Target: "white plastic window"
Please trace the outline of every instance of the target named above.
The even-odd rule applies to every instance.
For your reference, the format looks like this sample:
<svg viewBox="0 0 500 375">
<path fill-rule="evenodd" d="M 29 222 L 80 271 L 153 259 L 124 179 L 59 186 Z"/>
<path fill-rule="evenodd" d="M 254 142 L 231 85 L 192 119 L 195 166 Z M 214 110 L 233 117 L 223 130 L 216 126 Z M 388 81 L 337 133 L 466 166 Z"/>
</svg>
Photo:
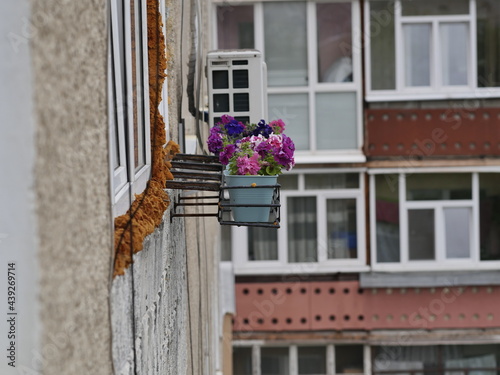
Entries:
<svg viewBox="0 0 500 375">
<path fill-rule="evenodd" d="M 409 174 L 394 174 L 371 171 L 371 233 L 372 265 L 374 270 L 437 270 L 446 269 L 455 270 L 483 268 L 487 269 L 499 267 L 500 254 L 489 245 L 499 237 L 493 234 L 498 226 L 494 219 L 499 210 L 496 204 L 500 199 L 500 195 L 497 188 L 490 189 L 495 181 L 500 181 L 500 171 L 484 173 L 467 171 L 451 172 L 445 173 L 437 171 L 433 174 L 429 171 Z"/>
<path fill-rule="evenodd" d="M 124 1 L 111 1 L 111 16 L 109 42 L 110 48 L 108 69 L 110 134 L 112 159 L 112 191 L 114 212 L 115 216 L 125 213 L 133 199 L 134 195 L 143 192 L 150 175 L 151 154 L 150 148 L 149 97 L 148 82 L 146 4 L 145 0 L 128 0 Z"/>
<path fill-rule="evenodd" d="M 369 31 L 366 46 L 367 57 L 366 76 L 367 99 L 371 101 L 394 100 L 442 99 L 452 97 L 476 97 L 500 95 L 500 54 L 491 52 L 492 47 L 499 44 L 500 4 L 494 0 L 424 1 L 396 0 L 370 0 L 365 3 L 365 29 Z"/>
<path fill-rule="evenodd" d="M 305 173 L 296 174 L 290 173 L 280 176 L 277 182 L 281 184 L 281 216 L 280 229 L 232 227 L 232 256 L 236 274 L 265 274 L 286 272 L 307 273 L 316 273 L 333 271 L 344 272 L 353 272 L 367 269 L 365 257 L 365 234 L 364 183 L 363 174 L 358 171 L 316 171 L 312 170 Z"/>
<path fill-rule="evenodd" d="M 217 24 L 214 48 L 254 48 L 262 51 L 267 65 L 268 99 L 268 112 L 271 119 L 282 118 L 287 125 L 286 133 L 295 141 L 298 162 L 313 162 L 315 157 L 326 157 L 333 162 L 340 157 L 362 158 L 361 103 L 361 58 L 360 41 L 360 11 L 358 1 L 265 1 L 242 5 L 225 1 L 216 5 Z"/>
</svg>

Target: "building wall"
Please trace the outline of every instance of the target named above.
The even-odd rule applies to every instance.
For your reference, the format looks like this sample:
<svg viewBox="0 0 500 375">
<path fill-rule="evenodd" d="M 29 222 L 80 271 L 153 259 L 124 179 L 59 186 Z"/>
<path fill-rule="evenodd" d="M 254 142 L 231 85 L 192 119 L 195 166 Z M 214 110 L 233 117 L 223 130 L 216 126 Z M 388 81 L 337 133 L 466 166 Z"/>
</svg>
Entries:
<svg viewBox="0 0 500 375">
<path fill-rule="evenodd" d="M 116 374 L 168 374 L 216 374 L 215 354 L 217 350 L 216 332 L 218 276 L 215 248 L 217 221 L 200 218 L 169 218 L 175 209 L 174 205 L 180 194 L 195 194 L 191 192 L 169 190 L 170 205 L 163 217 L 162 224 L 144 240 L 142 251 L 135 254 L 133 265 L 125 271 L 125 275 L 114 278 L 111 294 L 113 337 L 113 361 Z M 183 4 L 178 1 L 166 0 L 164 17 L 167 54 L 167 78 L 165 82 L 167 94 L 168 113 L 164 112 L 169 125 L 167 140 L 178 141 L 178 124 L 181 118 L 192 123 L 193 119 L 185 107 L 186 99 L 185 78 L 188 72 L 187 65 L 192 38 L 190 19 L 193 11 L 191 4 Z M 199 211 L 195 207 L 192 212 Z"/>
<path fill-rule="evenodd" d="M 37 121 L 35 178 L 39 243 L 40 293 L 42 333 L 40 350 L 42 354 L 43 374 L 76 374 L 80 373 L 111 374 L 111 365 L 109 307 L 109 291 L 110 261 L 112 253 L 108 153 L 108 130 L 106 96 L 107 25 L 106 0 L 95 0 L 87 3 L 57 0 L 31 1 L 33 29 L 32 40 L 35 108 Z"/>
<path fill-rule="evenodd" d="M 169 223 L 171 207 L 165 214 L 163 223 L 144 242 L 144 249 L 135 255 L 133 266 L 127 270 L 124 276 L 119 276 L 114 279 L 111 294 L 113 330 L 113 361 L 116 374 L 134 374 L 134 365 L 138 374 L 187 374 L 190 362 L 190 349 L 188 343 L 189 324 L 187 312 L 186 267 L 186 247 L 184 225 L 180 220 Z M 133 344 L 135 339 L 135 351 Z"/>
<path fill-rule="evenodd" d="M 35 286 L 38 280 L 36 228 L 35 201 L 35 186 L 33 173 L 35 160 L 35 123 L 31 93 L 33 88 L 30 63 L 31 55 L 28 36 L 23 29 L 23 20 L 29 19 L 30 9 L 28 0 L 12 2 L 4 2 L 0 4 L 0 34 L 6 37 L 0 38 L 0 97 L 0 128 L 2 132 L 0 139 L 0 283 L 1 318 L 0 324 L 2 355 L 0 362 L 0 373 L 8 375 L 16 373 L 16 369 L 7 363 L 11 363 L 18 368 L 30 366 L 34 357 L 34 351 L 38 349 L 40 333 L 39 304 L 37 300 L 39 289 Z M 8 278 L 8 263 L 16 263 L 13 269 L 16 291 L 15 304 L 7 306 Z M 12 307 L 18 315 L 14 316 L 17 324 L 11 337 L 11 327 L 7 320 L 8 307 Z M 12 346 L 15 350 L 15 358 L 9 358 Z"/>
</svg>

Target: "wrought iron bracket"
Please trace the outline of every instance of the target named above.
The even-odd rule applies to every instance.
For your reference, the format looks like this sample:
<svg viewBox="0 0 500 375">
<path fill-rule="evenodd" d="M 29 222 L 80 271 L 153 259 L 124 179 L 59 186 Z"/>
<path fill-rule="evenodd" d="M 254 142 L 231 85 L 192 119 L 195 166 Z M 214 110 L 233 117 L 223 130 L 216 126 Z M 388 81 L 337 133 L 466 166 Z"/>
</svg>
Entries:
<svg viewBox="0 0 500 375">
<path fill-rule="evenodd" d="M 190 193 L 180 194 L 174 200 L 174 205 L 170 215 L 170 222 L 176 217 L 216 217 L 221 225 L 230 225 L 275 228 L 280 228 L 280 184 L 258 186 L 254 188 L 274 188 L 272 203 L 268 205 L 254 204 L 235 205 L 230 203 L 227 193 L 229 189 L 237 189 L 248 188 L 248 186 L 235 186 L 229 187 L 224 184 L 223 167 L 216 156 L 177 154 L 171 162 L 172 166 L 171 171 L 175 179 L 166 181 L 166 189 L 172 189 L 196 192 L 213 192 L 218 194 L 204 195 L 194 195 Z M 270 207 L 270 222 L 238 222 L 233 220 L 231 213 L 233 207 Z M 217 211 L 206 213 L 184 213 L 184 207 L 204 207 L 206 206 L 216 207 Z"/>
</svg>

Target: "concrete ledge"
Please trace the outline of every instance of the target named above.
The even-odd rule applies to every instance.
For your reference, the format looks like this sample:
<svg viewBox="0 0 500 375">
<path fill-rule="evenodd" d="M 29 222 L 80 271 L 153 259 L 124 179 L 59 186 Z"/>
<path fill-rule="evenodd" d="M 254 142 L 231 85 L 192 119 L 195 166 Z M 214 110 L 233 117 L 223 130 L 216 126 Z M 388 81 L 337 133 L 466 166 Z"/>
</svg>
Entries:
<svg viewBox="0 0 500 375">
<path fill-rule="evenodd" d="M 470 272 L 456 271 L 449 271 L 445 272 L 421 272 L 415 273 L 411 272 L 401 273 L 386 273 L 380 272 L 360 273 L 360 287 L 365 288 L 408 287 L 435 287 L 460 286 L 500 285 L 500 271 L 474 271 Z"/>
</svg>

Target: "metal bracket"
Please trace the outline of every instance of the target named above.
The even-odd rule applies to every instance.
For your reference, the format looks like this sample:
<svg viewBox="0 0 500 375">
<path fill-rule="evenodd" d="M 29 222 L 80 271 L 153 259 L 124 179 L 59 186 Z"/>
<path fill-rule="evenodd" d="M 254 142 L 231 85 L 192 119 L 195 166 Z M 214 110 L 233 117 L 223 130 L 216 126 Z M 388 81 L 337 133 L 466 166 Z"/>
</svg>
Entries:
<svg viewBox="0 0 500 375">
<path fill-rule="evenodd" d="M 223 167 L 216 156 L 177 154 L 171 162 L 172 166 L 171 171 L 175 179 L 166 181 L 166 188 L 188 191 L 210 191 L 217 192 L 217 195 L 180 195 L 175 199 L 173 209 L 170 216 L 170 222 L 176 217 L 216 217 L 221 225 L 230 225 L 275 228 L 280 228 L 280 184 L 258 186 L 254 188 L 274 188 L 272 203 L 268 205 L 254 204 L 235 205 L 231 204 L 225 193 L 230 189 L 248 188 L 248 186 L 225 186 L 222 173 Z M 267 222 L 237 222 L 232 219 L 231 211 L 233 207 L 269 207 L 271 220 Z M 210 213 L 184 213 L 183 207 L 203 207 L 210 206 L 217 207 L 217 211 Z"/>
</svg>

